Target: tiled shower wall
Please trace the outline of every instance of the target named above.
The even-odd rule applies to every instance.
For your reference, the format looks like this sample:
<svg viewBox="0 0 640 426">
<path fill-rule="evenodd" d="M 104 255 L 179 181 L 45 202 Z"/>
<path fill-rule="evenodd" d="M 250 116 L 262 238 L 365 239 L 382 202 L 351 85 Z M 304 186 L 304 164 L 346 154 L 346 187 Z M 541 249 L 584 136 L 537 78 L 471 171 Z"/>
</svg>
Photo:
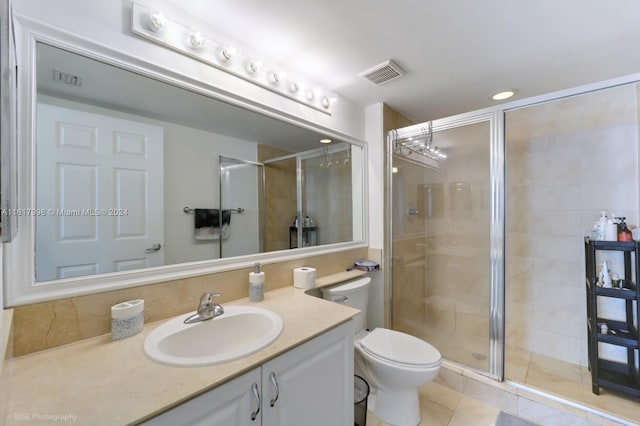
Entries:
<svg viewBox="0 0 640 426">
<path fill-rule="evenodd" d="M 265 178 L 265 226 L 264 247 L 266 252 L 289 249 L 289 227 L 293 225 L 297 211 L 296 170 L 296 159 L 291 159 L 265 165 Z M 263 162 L 275 158 L 290 155 L 291 152 L 260 144 L 258 148 L 258 161 Z"/>
<path fill-rule="evenodd" d="M 508 112 L 506 116 L 506 326 L 506 341 L 509 346 L 583 365 L 587 363 L 586 324 L 586 307 L 584 281 L 584 240 L 601 211 L 627 217 L 631 227 L 640 225 L 638 214 L 638 85 L 626 85 L 536 105 Z"/>
</svg>

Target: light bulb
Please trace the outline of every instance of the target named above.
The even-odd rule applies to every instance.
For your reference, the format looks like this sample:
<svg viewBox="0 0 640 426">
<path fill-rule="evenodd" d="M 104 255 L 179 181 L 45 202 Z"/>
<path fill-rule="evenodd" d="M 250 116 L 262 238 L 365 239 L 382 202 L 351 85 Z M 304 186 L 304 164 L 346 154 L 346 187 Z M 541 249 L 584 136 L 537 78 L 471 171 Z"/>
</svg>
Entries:
<svg viewBox="0 0 640 426">
<path fill-rule="evenodd" d="M 192 49 L 197 50 L 199 50 L 203 48 L 206 43 L 206 39 L 201 32 L 197 31 L 192 31 L 189 33 L 188 40 L 190 45 Z"/>
<path fill-rule="evenodd" d="M 279 74 L 275 72 L 274 72 L 270 75 L 269 79 L 273 84 L 277 84 L 280 82 L 280 78 L 281 78 Z"/>
<path fill-rule="evenodd" d="M 503 100 L 507 99 L 511 97 L 515 94 L 515 90 L 509 90 L 501 92 L 500 92 L 493 95 L 492 98 L 494 100 Z"/>
<path fill-rule="evenodd" d="M 158 12 L 153 12 L 150 16 L 148 27 L 151 31 L 156 32 L 158 32 L 162 30 L 166 25 L 167 19 L 163 14 Z"/>
<path fill-rule="evenodd" d="M 300 84 L 296 82 L 293 82 L 289 87 L 290 92 L 295 93 L 300 89 Z"/>
<path fill-rule="evenodd" d="M 251 74 L 256 74 L 262 66 L 262 61 L 258 60 L 259 61 L 254 61 L 250 62 L 247 66 L 247 72 L 249 72 Z"/>
<path fill-rule="evenodd" d="M 237 50 L 236 48 L 232 46 L 228 46 L 228 47 L 223 48 L 221 52 L 221 59 L 225 62 L 227 62 L 231 60 L 233 56 L 237 55 Z"/>
<path fill-rule="evenodd" d="M 306 97 L 308 101 L 312 101 L 315 97 L 315 96 L 314 92 L 310 90 L 311 91 L 307 91 L 306 96 Z"/>
<path fill-rule="evenodd" d="M 324 108 L 327 109 L 330 107 L 331 103 L 328 97 L 323 97 L 321 103 Z"/>
</svg>

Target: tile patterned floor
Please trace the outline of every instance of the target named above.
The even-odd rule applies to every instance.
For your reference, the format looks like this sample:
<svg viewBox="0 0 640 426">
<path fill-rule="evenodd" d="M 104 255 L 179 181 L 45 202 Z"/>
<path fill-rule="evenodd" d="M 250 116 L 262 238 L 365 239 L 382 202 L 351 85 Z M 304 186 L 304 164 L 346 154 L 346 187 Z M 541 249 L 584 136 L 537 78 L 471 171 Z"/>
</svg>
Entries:
<svg viewBox="0 0 640 426">
<path fill-rule="evenodd" d="M 585 367 L 549 357 L 508 348 L 506 352 L 506 379 L 515 382 L 524 384 L 543 391 L 581 404 L 629 421 L 631 423 L 640 424 L 640 399 L 630 397 L 601 388 L 599 396 L 592 393 L 591 378 L 589 370 Z"/>
<path fill-rule="evenodd" d="M 498 416 L 500 409 L 474 398 L 462 394 L 438 383 L 433 382 L 424 386 L 420 390 L 421 414 L 422 420 L 420 425 L 439 426 L 489 426 L 494 424 Z M 367 426 L 391 426 L 369 413 L 367 419 Z"/>
<path fill-rule="evenodd" d="M 602 388 L 600 396 L 591 393 L 591 376 L 586 368 L 547 357 L 516 351 L 507 351 L 507 379 L 564 399 L 569 400 L 624 420 L 623 424 L 615 422 L 592 413 L 552 402 L 525 391 L 519 391 L 508 383 L 498 384 L 486 378 L 473 379 L 443 368 L 435 381 L 421 387 L 419 391 L 420 395 L 422 421 L 419 425 L 440 426 L 490 426 L 494 424 L 501 410 L 516 415 L 543 426 L 553 426 L 640 425 L 640 400 L 613 393 Z M 390 426 L 369 413 L 367 420 L 367 426 Z"/>
</svg>

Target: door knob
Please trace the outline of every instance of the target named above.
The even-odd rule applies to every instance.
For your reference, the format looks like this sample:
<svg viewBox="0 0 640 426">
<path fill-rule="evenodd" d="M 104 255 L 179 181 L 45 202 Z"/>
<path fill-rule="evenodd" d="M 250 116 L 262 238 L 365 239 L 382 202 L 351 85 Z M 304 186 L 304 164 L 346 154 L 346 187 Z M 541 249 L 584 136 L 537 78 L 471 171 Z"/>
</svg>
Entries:
<svg viewBox="0 0 640 426">
<path fill-rule="evenodd" d="M 148 248 L 144 251 L 147 253 L 153 253 L 159 251 L 162 247 L 163 246 L 159 243 L 155 243 L 151 248 Z"/>
</svg>

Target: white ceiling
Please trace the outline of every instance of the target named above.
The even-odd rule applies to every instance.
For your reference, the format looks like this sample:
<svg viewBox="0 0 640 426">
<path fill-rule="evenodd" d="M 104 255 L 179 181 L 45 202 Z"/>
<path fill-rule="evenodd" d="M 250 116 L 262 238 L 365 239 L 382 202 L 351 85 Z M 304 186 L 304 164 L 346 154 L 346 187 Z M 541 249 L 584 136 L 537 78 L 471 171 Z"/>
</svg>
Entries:
<svg viewBox="0 0 640 426">
<path fill-rule="evenodd" d="M 259 114 L 122 69 L 73 53 L 41 43 L 37 47 L 37 84 L 38 94 L 64 98 L 74 101 L 115 110 L 122 112 L 174 123 L 261 144 L 274 146 L 293 152 L 300 152 L 318 148 L 320 139 L 327 136 L 322 134 Z M 80 87 L 61 83 L 53 80 L 54 69 L 82 77 L 83 81 Z"/>
<path fill-rule="evenodd" d="M 519 99 L 640 72 L 640 1 L 634 0 L 519 0 L 269 0 L 165 0 L 173 12 L 195 17 L 269 59 L 362 106 L 383 101 L 416 121 L 424 121 L 493 105 L 491 94 L 504 89 L 516 88 Z M 408 72 L 403 78 L 377 88 L 357 74 L 387 59 L 393 59 Z"/>
</svg>

